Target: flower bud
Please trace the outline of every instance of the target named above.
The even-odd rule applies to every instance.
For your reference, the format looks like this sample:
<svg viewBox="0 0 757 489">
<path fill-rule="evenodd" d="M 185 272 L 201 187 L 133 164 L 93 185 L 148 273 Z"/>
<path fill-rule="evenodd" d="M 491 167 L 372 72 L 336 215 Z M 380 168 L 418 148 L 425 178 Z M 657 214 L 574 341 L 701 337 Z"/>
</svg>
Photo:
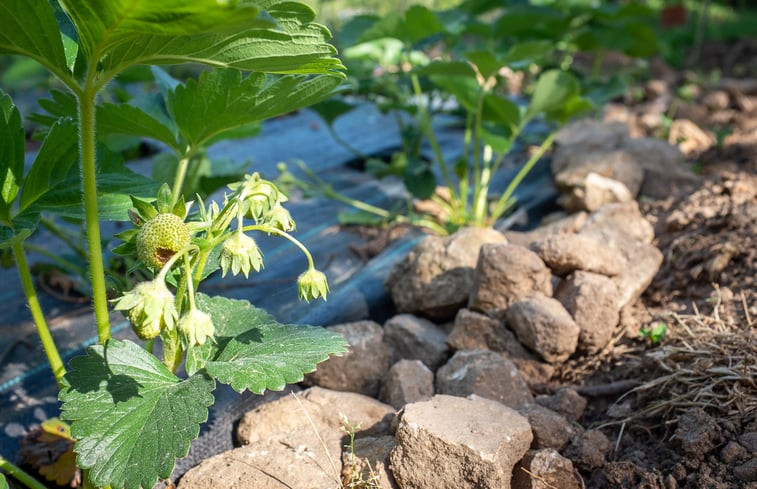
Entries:
<svg viewBox="0 0 757 489">
<path fill-rule="evenodd" d="M 300 299 L 308 302 L 312 299 L 316 299 L 321 296 L 326 301 L 326 296 L 329 291 L 328 283 L 325 274 L 319 271 L 314 268 L 310 268 L 298 277 L 298 294 Z"/>
<path fill-rule="evenodd" d="M 183 341 L 186 346 L 202 346 L 209 338 L 212 342 L 215 328 L 210 315 L 198 309 L 192 309 L 179 320 L 177 327 Z"/>
<path fill-rule="evenodd" d="M 177 312 L 175 307 L 174 296 L 162 280 L 157 279 L 152 281 L 139 283 L 133 290 L 126 293 L 115 301 L 114 310 L 125 311 L 137 336 L 143 340 L 147 340 L 157 337 L 164 328 L 171 330 L 174 326 L 177 318 Z"/>
<path fill-rule="evenodd" d="M 279 204 L 276 204 L 265 217 L 264 221 L 273 227 L 286 232 L 294 231 L 296 226 L 294 220 L 293 220 L 289 211 Z"/>
<path fill-rule="evenodd" d="M 258 271 L 263 267 L 263 258 L 260 250 L 256 243 L 252 238 L 241 232 L 234 232 L 231 236 L 224 241 L 220 262 L 222 270 L 222 276 L 226 275 L 231 268 L 232 275 L 237 275 L 241 271 L 247 279 L 251 269 Z"/>
</svg>

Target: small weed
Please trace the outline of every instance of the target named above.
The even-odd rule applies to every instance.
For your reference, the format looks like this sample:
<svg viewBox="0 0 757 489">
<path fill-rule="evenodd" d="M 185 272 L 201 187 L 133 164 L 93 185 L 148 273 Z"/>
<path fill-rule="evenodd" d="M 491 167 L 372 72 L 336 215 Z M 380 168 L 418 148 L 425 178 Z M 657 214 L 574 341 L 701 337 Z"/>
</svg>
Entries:
<svg viewBox="0 0 757 489">
<path fill-rule="evenodd" d="M 642 328 L 640 332 L 640 337 L 645 337 L 650 339 L 653 345 L 660 343 L 664 338 L 666 334 L 668 326 L 665 322 L 657 322 L 650 328 Z"/>
</svg>

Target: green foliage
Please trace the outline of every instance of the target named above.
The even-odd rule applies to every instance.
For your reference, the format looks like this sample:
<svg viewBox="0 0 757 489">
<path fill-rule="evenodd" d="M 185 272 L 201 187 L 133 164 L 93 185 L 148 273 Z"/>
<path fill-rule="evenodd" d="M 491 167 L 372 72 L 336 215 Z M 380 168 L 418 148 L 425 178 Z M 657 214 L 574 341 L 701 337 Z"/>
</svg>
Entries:
<svg viewBox="0 0 757 489">
<path fill-rule="evenodd" d="M 660 343 L 664 338 L 667 332 L 668 325 L 664 322 L 656 322 L 652 328 L 642 328 L 640 331 L 640 336 L 646 338 L 650 339 L 653 345 Z"/>
<path fill-rule="evenodd" d="M 178 378 L 155 357 L 133 342 L 110 339 L 106 344 L 89 347 L 86 355 L 71 360 L 71 371 L 64 378 L 65 384 L 60 394 L 62 405 L 62 419 L 71 422 L 72 435 L 77 439 L 76 449 L 79 467 L 90 470 L 90 479 L 97 487 L 150 488 L 156 483 L 158 477 L 169 478 L 176 458 L 184 456 L 188 451 L 191 440 L 197 437 L 201 423 L 207 420 L 209 406 L 213 404 L 212 392 L 216 384 L 205 372 L 198 373 L 183 380 Z"/>
<path fill-rule="evenodd" d="M 304 275 L 323 277 L 316 287 L 297 287 L 304 300 L 324 297 L 328 290 L 325 275 L 317 271 L 308 250 L 291 235 L 295 223 L 282 205 L 287 199 L 273 184 L 256 174 L 243 176 L 239 167 L 208 161 L 204 150 L 219 139 L 253 135 L 260 121 L 325 99 L 345 77 L 327 28 L 313 22 L 315 14 L 307 5 L 288 0 L 195 0 L 90 2 L 81 0 L 9 0 L 0 5 L 0 52 L 29 57 L 44 66 L 68 88 L 39 103 L 45 112 L 32 118 L 42 126 L 42 144 L 32 165 L 24 176 L 24 133 L 19 112 L 6 94 L 0 93 L 0 250 L 11 247 L 43 346 L 61 388 L 63 418 L 70 421 L 79 463 L 94 485 L 114 489 L 148 487 L 171 474 L 176 458 L 185 455 L 212 403 L 215 378 L 240 390 L 280 389 L 315 368 L 316 363 L 345 350 L 344 339 L 315 327 L 282 325 L 245 302 L 196 295 L 198 284 L 219 266 L 221 250 L 228 241 L 254 231 L 284 237 L 301 249 L 309 263 Z M 40 222 L 76 248 L 81 248 L 52 224 L 47 215 L 82 221 L 87 234 L 87 252 L 81 251 L 82 262 L 89 264 L 99 345 L 89 348 L 85 356 L 72 359 L 67 375 L 39 305 L 24 251 L 25 241 Z M 131 220 L 135 227 L 118 234 L 124 243 L 116 249 L 133 265 L 158 272 L 154 279 L 144 281 L 114 301 L 114 308 L 124 312 L 141 338 L 162 341 L 162 360 L 132 342 L 111 339 L 104 263 L 99 220 Z M 183 85 L 159 70 L 153 71 L 161 93 L 131 100 L 123 90 L 114 101 L 98 103 L 98 95 L 107 83 L 134 65 L 180 64 L 190 62 L 211 67 Z M 173 188 L 132 172 L 112 150 L 131 138 L 156 140 L 172 149 L 170 174 L 155 172 L 173 182 Z M 222 203 L 199 201 L 193 216 L 182 194 L 208 193 L 235 179 Z M 169 215 L 172 222 L 151 228 L 149 220 Z M 186 359 L 190 377 L 182 379 L 174 375 Z M 166 240 L 160 234 L 178 227 L 183 233 Z M 146 243 L 153 246 L 153 254 L 137 253 Z M 249 269 L 231 266 L 233 274 Z M 247 247 L 236 254 L 252 254 Z"/>
</svg>

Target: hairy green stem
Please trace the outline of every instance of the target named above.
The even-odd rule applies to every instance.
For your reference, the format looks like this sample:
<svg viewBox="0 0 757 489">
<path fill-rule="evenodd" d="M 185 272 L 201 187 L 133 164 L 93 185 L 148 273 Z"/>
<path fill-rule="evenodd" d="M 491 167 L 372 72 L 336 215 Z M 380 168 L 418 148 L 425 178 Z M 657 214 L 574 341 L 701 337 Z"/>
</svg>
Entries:
<svg viewBox="0 0 757 489">
<path fill-rule="evenodd" d="M 363 160 L 367 160 L 369 157 L 364 153 L 359 150 L 350 144 L 344 139 L 339 135 L 332 125 L 327 123 L 326 126 L 327 130 L 334 140 L 336 142 L 346 150 L 354 156 Z"/>
<path fill-rule="evenodd" d="M 0 454 L 0 470 L 11 476 L 30 489 L 46 489 L 45 485 L 38 481 L 32 476 L 7 460 Z"/>
<path fill-rule="evenodd" d="M 25 254 L 23 243 L 15 242 L 12 247 L 23 288 L 38 334 L 56 380 L 61 387 L 62 385 L 62 377 L 66 372 L 62 360 L 42 311 L 34 286 L 31 274 Z"/>
<path fill-rule="evenodd" d="M 99 343 L 104 344 L 111 336 L 108 308 L 105 276 L 98 209 L 96 174 L 95 119 L 95 104 L 96 90 L 91 84 L 94 75 L 90 74 L 87 84 L 78 98 L 79 104 L 79 136 L 81 160 L 82 185 L 85 214 L 85 226 L 87 235 L 89 262 L 90 267 L 94 309 L 97 327 Z"/>
<path fill-rule="evenodd" d="M 486 201 L 488 193 L 487 188 L 482 188 L 481 140 L 482 126 L 482 115 L 485 90 L 480 90 L 477 100 L 476 111 L 474 116 L 473 139 L 473 158 L 474 168 L 473 172 L 474 180 L 472 217 L 475 224 L 484 219 L 486 212 Z"/>
<path fill-rule="evenodd" d="M 183 194 L 183 186 L 191 156 L 188 150 L 183 157 L 178 161 L 177 169 L 172 188 L 172 198 L 171 207 L 173 208 L 178 201 L 180 195 Z"/>
<path fill-rule="evenodd" d="M 556 130 L 548 136 L 542 143 L 537 150 L 519 171 L 510 183 L 498 201 L 490 217 L 489 224 L 493 225 L 496 220 L 507 210 L 512 194 L 521 182 L 537 162 L 552 145 L 557 134 Z"/>
</svg>

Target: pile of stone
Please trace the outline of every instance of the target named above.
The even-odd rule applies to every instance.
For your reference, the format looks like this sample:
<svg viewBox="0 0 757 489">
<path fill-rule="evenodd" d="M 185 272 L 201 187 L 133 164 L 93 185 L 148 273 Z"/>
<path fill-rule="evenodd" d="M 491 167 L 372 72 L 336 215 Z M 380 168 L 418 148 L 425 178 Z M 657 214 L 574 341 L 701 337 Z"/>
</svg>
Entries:
<svg viewBox="0 0 757 489">
<path fill-rule="evenodd" d="M 529 233 L 502 233 L 489 229 L 466 228 L 449 237 L 428 236 L 391 272 L 386 285 L 400 313 L 382 325 L 369 320 L 328 327 L 344 336 L 351 347 L 346 355 L 329 359 L 304 379 L 312 387 L 300 395 L 271 403 L 245 415 L 236 434 L 243 446 L 204 462 L 183 477 L 180 487 L 209 487 L 304 488 L 351 487 L 416 489 L 424 488 L 577 489 L 583 486 L 578 470 L 590 471 L 603 466 L 611 446 L 603 433 L 580 426 L 586 400 L 573 390 L 562 388 L 547 396 L 534 396 L 535 387 L 548 384 L 556 365 L 572 357 L 600 353 L 622 332 L 618 322 L 623 308 L 631 305 L 649 285 L 662 263 L 662 254 L 652 243 L 654 232 L 633 198 L 644 178 L 623 156 L 612 175 L 596 166 L 585 175 L 602 174 L 627 189 L 614 193 L 582 193 L 592 199 L 577 207 L 583 210 Z M 594 176 L 566 189 L 567 199 L 575 203 L 582 191 Z M 619 135 L 610 146 L 596 146 L 617 148 L 624 139 Z M 579 145 L 565 134 L 562 145 Z M 556 177 L 570 165 L 560 163 Z"/>
</svg>

